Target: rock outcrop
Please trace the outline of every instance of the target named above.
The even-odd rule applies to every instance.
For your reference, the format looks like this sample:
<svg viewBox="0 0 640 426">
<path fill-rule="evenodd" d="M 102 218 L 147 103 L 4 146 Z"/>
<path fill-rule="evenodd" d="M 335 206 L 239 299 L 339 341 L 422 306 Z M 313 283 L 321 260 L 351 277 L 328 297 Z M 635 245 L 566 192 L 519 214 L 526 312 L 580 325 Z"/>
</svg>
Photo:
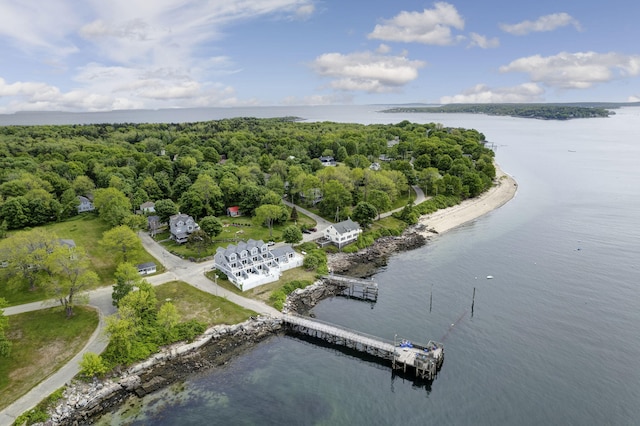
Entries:
<svg viewBox="0 0 640 426">
<path fill-rule="evenodd" d="M 388 258 L 394 253 L 411 250 L 422 246 L 426 244 L 427 238 L 419 232 L 425 225 L 416 225 L 406 230 L 401 236 L 391 236 L 379 238 L 374 244 L 366 248 L 355 253 L 341 253 L 331 254 L 328 258 L 328 267 L 335 273 L 340 274 L 344 273 L 351 276 L 358 277 L 366 277 L 372 275 L 379 268 L 386 265 Z"/>
</svg>

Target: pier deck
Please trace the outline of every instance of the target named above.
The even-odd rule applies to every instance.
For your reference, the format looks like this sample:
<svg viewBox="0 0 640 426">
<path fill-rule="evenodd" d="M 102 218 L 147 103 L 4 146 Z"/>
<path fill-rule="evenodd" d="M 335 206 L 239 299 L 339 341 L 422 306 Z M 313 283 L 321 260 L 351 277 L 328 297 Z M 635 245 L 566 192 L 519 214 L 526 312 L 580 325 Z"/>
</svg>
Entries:
<svg viewBox="0 0 640 426">
<path fill-rule="evenodd" d="M 326 341 L 330 343 L 343 346 L 373 355 L 391 361 L 393 369 L 402 369 L 405 373 L 408 367 L 412 367 L 415 371 L 416 377 L 433 380 L 442 364 L 444 353 L 442 344 L 430 341 L 427 345 L 414 345 L 404 340 L 400 343 L 389 341 L 335 325 L 309 318 L 296 315 L 284 315 L 281 319 L 290 330 Z"/>
</svg>

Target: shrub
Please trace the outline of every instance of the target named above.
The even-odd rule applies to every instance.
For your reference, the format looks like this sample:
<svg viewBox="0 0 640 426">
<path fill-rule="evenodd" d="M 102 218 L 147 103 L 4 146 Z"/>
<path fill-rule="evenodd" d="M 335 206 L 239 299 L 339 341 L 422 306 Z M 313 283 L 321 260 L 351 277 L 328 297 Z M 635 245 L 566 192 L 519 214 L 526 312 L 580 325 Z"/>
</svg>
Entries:
<svg viewBox="0 0 640 426">
<path fill-rule="evenodd" d="M 38 423 L 43 423 L 49 420 L 48 409 L 56 404 L 63 396 L 63 388 L 59 388 L 46 398 L 39 403 L 36 407 L 22 414 L 16 418 L 14 425 L 32 425 Z"/>
<path fill-rule="evenodd" d="M 346 253 L 354 253 L 358 251 L 359 250 L 357 245 L 355 244 L 350 244 L 342 249 L 343 252 Z"/>
<path fill-rule="evenodd" d="M 103 361 L 102 357 L 96 353 L 90 352 L 86 352 L 83 356 L 82 360 L 80 362 L 81 374 L 88 378 L 99 377 L 105 374 L 108 370 L 108 368 Z"/>
<path fill-rule="evenodd" d="M 287 296 L 295 290 L 299 288 L 304 288 L 313 282 L 306 280 L 295 280 L 285 284 L 279 289 L 271 293 L 269 300 L 274 308 L 278 310 L 282 310 Z"/>
<path fill-rule="evenodd" d="M 177 341 L 185 340 L 190 342 L 197 336 L 201 334 L 207 329 L 205 324 L 194 319 L 191 320 L 177 324 L 175 328 L 176 333 Z"/>
</svg>

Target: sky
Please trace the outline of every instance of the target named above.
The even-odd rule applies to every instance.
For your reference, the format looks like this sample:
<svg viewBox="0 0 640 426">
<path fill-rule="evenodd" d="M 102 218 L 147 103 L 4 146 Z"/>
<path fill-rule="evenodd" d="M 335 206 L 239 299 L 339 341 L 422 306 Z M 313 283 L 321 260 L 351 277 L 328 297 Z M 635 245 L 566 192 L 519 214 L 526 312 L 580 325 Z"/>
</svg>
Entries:
<svg viewBox="0 0 640 426">
<path fill-rule="evenodd" d="M 557 0 L 553 1 L 477 0 L 425 1 L 399 0 L 0 0 L 0 114 L 21 111 L 98 111 L 165 108 L 353 104 L 549 102 L 640 102 L 640 3 L 636 0 Z"/>
</svg>

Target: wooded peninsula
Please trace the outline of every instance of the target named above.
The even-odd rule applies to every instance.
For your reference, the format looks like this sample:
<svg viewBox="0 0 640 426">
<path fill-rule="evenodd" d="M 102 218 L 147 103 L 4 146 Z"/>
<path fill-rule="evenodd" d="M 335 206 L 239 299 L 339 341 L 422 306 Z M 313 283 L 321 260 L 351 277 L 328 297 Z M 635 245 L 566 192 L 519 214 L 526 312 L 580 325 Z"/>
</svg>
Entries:
<svg viewBox="0 0 640 426">
<path fill-rule="evenodd" d="M 388 113 L 405 113 L 409 112 L 418 113 L 466 113 L 494 115 L 551 120 L 564 120 L 584 118 L 608 117 L 616 113 L 610 110 L 627 104 L 614 104 L 596 103 L 574 104 L 535 104 L 529 103 L 525 104 L 507 103 L 501 104 L 450 104 L 441 106 L 425 107 L 417 106 L 397 107 L 381 111 Z"/>
</svg>

